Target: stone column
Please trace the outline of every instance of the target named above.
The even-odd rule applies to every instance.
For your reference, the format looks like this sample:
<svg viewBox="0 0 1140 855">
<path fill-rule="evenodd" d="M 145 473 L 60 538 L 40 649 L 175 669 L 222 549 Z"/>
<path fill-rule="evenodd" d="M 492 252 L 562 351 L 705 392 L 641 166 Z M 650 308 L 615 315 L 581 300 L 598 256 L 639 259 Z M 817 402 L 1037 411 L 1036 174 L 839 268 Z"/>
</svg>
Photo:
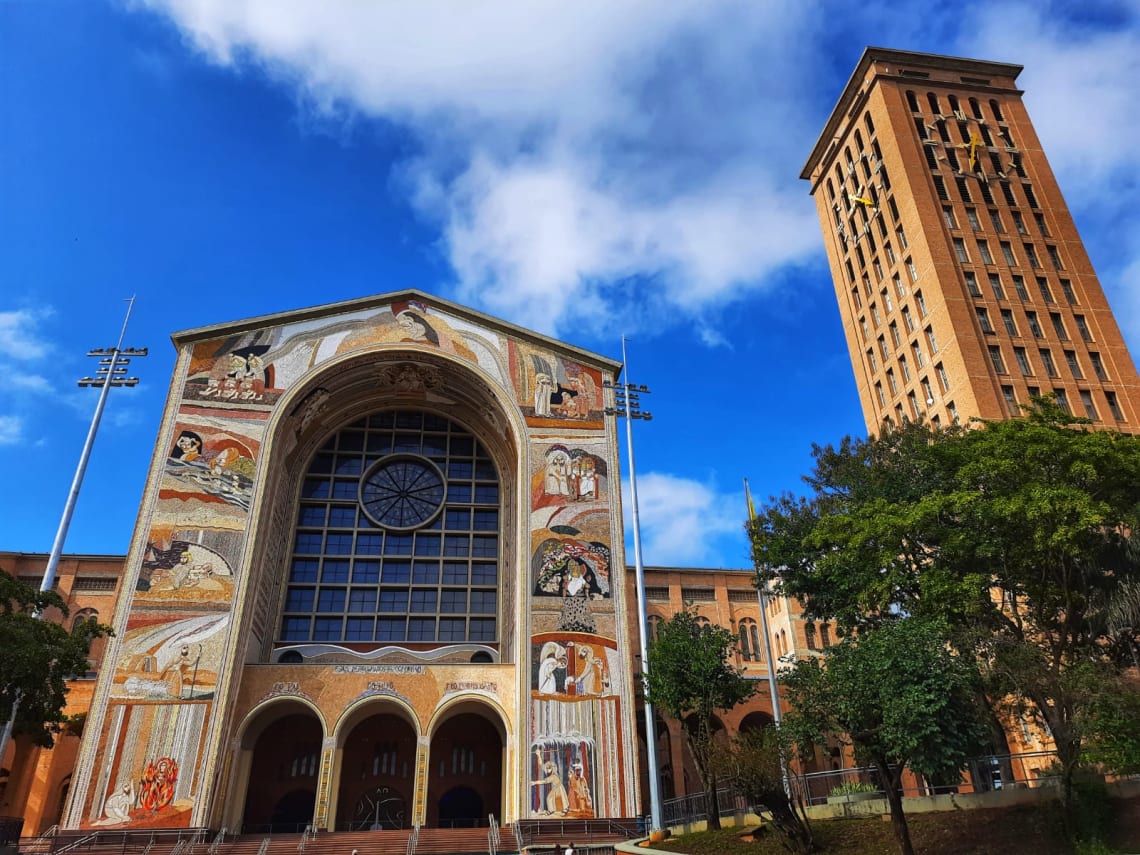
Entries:
<svg viewBox="0 0 1140 855">
<path fill-rule="evenodd" d="M 430 740 L 426 737 L 419 737 L 417 745 L 417 751 L 415 767 L 415 778 L 412 817 L 413 826 L 423 826 L 426 818 L 426 796 L 428 788 L 430 752 Z"/>
<path fill-rule="evenodd" d="M 326 737 L 322 743 L 322 750 L 314 811 L 313 826 L 318 829 L 333 831 L 331 823 L 335 825 L 336 798 L 337 788 L 333 786 L 333 774 L 335 769 L 339 768 L 339 764 L 335 763 L 337 752 L 336 741 L 335 737 Z"/>
</svg>

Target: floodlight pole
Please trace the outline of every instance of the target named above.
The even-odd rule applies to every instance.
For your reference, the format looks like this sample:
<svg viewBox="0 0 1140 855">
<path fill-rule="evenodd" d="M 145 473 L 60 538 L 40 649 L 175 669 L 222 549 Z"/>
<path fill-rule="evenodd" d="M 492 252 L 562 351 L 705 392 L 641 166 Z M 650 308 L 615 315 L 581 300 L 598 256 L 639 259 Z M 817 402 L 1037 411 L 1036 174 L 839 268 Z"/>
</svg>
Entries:
<svg viewBox="0 0 1140 855">
<path fill-rule="evenodd" d="M 40 592 L 47 592 L 52 590 L 67 534 L 109 392 L 112 387 L 135 386 L 139 381 L 137 377 L 126 377 L 127 367 L 131 357 L 146 357 L 147 349 L 122 349 L 123 341 L 135 299 L 134 295 L 127 300 L 128 307 L 117 345 L 112 348 L 90 350 L 87 356 L 100 357 L 100 363 L 94 378 L 88 376 L 80 379 L 77 384 L 82 387 L 101 387 L 100 394 L 45 571 L 39 588 Z M 0 735 L 0 758 L 3 756 L 11 736 L 23 693 L 17 690 L 8 719 Z M 43 617 L 38 610 L 34 615 L 38 619 Z"/>
<path fill-rule="evenodd" d="M 657 759 L 656 726 L 653 707 L 648 698 L 648 686 L 645 676 L 648 672 L 648 620 L 644 570 L 642 555 L 637 487 L 632 428 L 633 419 L 652 420 L 652 413 L 640 409 L 640 394 L 650 394 L 646 386 L 636 386 L 629 382 L 628 362 L 626 352 L 626 338 L 622 336 L 622 354 L 627 383 L 621 384 L 604 383 L 613 395 L 613 405 L 605 408 L 605 414 L 625 418 L 633 521 L 633 540 L 638 602 L 638 623 L 645 722 L 650 799 L 650 817 L 653 830 L 664 828 Z"/>
</svg>

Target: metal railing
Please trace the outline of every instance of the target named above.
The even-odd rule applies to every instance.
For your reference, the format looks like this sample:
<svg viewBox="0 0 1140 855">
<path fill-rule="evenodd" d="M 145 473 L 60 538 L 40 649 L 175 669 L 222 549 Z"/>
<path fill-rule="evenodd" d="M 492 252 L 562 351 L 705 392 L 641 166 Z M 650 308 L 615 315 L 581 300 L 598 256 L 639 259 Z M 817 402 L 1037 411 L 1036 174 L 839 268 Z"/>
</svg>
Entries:
<svg viewBox="0 0 1140 855">
<path fill-rule="evenodd" d="M 493 813 L 488 815 L 489 828 L 488 833 L 488 855 L 496 855 L 501 842 L 497 821 Z"/>
<path fill-rule="evenodd" d="M 1052 769 L 1057 759 L 1056 753 L 1051 750 L 1016 754 L 988 755 L 969 759 L 957 779 L 943 782 L 925 780 L 917 775 L 905 777 L 902 796 L 915 797 L 954 793 L 978 793 L 1009 789 L 1035 788 L 1052 784 L 1055 779 Z M 877 770 L 867 767 L 810 773 L 792 776 L 790 780 L 794 792 L 808 805 L 824 804 L 835 789 L 844 784 L 860 783 L 872 786 L 882 792 Z"/>
<path fill-rule="evenodd" d="M 208 855 L 216 855 L 224 842 L 227 834 L 227 828 L 223 826 L 215 837 L 207 851 Z"/>
<path fill-rule="evenodd" d="M 601 818 L 581 819 L 519 819 L 513 825 L 517 842 L 520 848 L 525 848 L 539 840 L 548 843 L 552 840 L 586 839 L 595 835 L 611 835 L 628 839 L 638 836 L 644 827 L 644 820 L 638 818 L 622 819 Z"/>
<path fill-rule="evenodd" d="M 265 855 L 269 848 L 271 844 L 271 837 L 266 837 L 262 839 L 262 840 L 258 850 L 257 855 Z"/>
<path fill-rule="evenodd" d="M 959 778 L 946 782 L 927 781 L 916 775 L 906 775 L 903 790 L 903 797 L 928 796 L 949 793 L 976 793 L 1018 788 L 1033 788 L 1051 785 L 1055 780 L 1052 769 L 1056 761 L 1055 751 L 1040 751 L 1016 754 L 988 755 L 972 758 L 965 764 Z M 861 784 L 873 787 L 881 794 L 877 771 L 869 766 L 845 769 L 788 775 L 792 794 L 807 806 L 825 804 L 834 790 L 842 785 Z M 707 819 L 705 793 L 701 792 L 666 800 L 663 804 L 664 823 L 668 826 L 679 826 Z M 752 805 L 732 788 L 718 788 L 717 797 L 720 817 L 747 811 L 757 812 L 764 807 Z"/>
<path fill-rule="evenodd" d="M 104 849 L 118 848 L 120 853 L 132 852 L 143 853 L 156 844 L 173 843 L 181 853 L 204 839 L 209 830 L 201 827 L 180 829 L 146 830 L 102 830 L 86 833 L 77 837 L 59 831 L 52 840 L 60 846 L 45 850 L 55 855 L 71 852 L 82 849 L 97 847 Z"/>
<path fill-rule="evenodd" d="M 85 835 L 74 840 L 57 849 L 52 849 L 53 855 L 60 855 L 91 844 L 100 838 L 100 833 L 96 833 Z M 124 851 L 125 849 L 125 839 L 124 837 Z"/>
<path fill-rule="evenodd" d="M 247 823 L 243 822 L 235 833 L 245 835 L 257 835 L 261 834 L 274 835 L 302 834 L 310 823 L 291 823 L 273 822 Z M 353 828 L 336 829 L 339 830 L 356 830 Z"/>
<path fill-rule="evenodd" d="M 19 847 L 20 853 L 46 853 L 51 851 L 54 837 L 60 832 L 57 824 L 51 826 L 35 838 Z M 0 817 L 0 845 L 6 845 L 10 843 L 18 843 L 24 820 L 20 818 L 8 817 Z"/>
<path fill-rule="evenodd" d="M 416 846 L 417 846 L 420 827 L 419 825 L 414 825 L 406 846 L 406 855 L 415 855 Z"/>
<path fill-rule="evenodd" d="M 706 803 L 706 793 L 699 792 L 663 801 L 663 821 L 666 826 L 678 826 L 707 819 L 709 812 Z M 716 794 L 718 809 L 718 816 L 732 815 L 739 812 L 746 812 L 748 808 L 747 801 L 732 788 L 724 787 L 717 789 Z"/>
</svg>

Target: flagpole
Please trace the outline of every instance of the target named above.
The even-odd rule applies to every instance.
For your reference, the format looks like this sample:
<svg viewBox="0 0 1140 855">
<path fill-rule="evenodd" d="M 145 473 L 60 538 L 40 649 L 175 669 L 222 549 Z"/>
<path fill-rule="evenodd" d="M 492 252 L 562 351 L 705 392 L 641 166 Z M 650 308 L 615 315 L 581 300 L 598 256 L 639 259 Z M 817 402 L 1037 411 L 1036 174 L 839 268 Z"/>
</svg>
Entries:
<svg viewBox="0 0 1140 855">
<path fill-rule="evenodd" d="M 765 656 L 767 661 L 769 689 L 774 721 L 777 727 L 781 724 L 782 718 L 776 682 L 776 672 L 775 661 L 773 657 L 767 609 L 768 604 L 767 587 L 767 580 L 761 585 L 757 585 L 758 600 L 760 611 Z M 755 510 L 747 478 L 744 478 L 744 485 L 749 515 L 750 531 L 756 520 Z"/>
</svg>

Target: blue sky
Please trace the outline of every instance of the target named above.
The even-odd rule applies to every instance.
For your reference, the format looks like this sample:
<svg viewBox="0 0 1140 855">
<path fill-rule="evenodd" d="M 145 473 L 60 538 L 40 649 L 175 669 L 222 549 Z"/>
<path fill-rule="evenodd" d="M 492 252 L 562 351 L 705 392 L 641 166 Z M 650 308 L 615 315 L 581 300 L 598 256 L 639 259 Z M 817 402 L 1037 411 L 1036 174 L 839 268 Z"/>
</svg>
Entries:
<svg viewBox="0 0 1140 855">
<path fill-rule="evenodd" d="M 1140 207 L 1135 203 L 1140 157 L 1135 81 L 1140 79 L 1140 2 L 959 2 L 934 13 L 922 2 L 813 3 L 682 0 L 332 2 L 173 0 L 42 2 L 0 1 L 0 468 L 0 550 L 49 550 L 98 393 L 74 385 L 94 368 L 86 350 L 115 343 L 128 295 L 138 295 L 125 344 L 152 351 L 133 365 L 141 386 L 113 392 L 67 543 L 69 552 L 117 553 L 128 548 L 174 360 L 173 331 L 414 286 L 619 359 L 621 334 L 629 335 L 630 380 L 650 386 L 654 421 L 634 428 L 646 562 L 687 566 L 748 566 L 742 477 L 759 497 L 800 488 L 812 445 L 865 431 L 812 202 L 797 174 L 866 44 L 1019 63 L 1031 115 L 1130 346 L 1140 341 Z"/>
</svg>

